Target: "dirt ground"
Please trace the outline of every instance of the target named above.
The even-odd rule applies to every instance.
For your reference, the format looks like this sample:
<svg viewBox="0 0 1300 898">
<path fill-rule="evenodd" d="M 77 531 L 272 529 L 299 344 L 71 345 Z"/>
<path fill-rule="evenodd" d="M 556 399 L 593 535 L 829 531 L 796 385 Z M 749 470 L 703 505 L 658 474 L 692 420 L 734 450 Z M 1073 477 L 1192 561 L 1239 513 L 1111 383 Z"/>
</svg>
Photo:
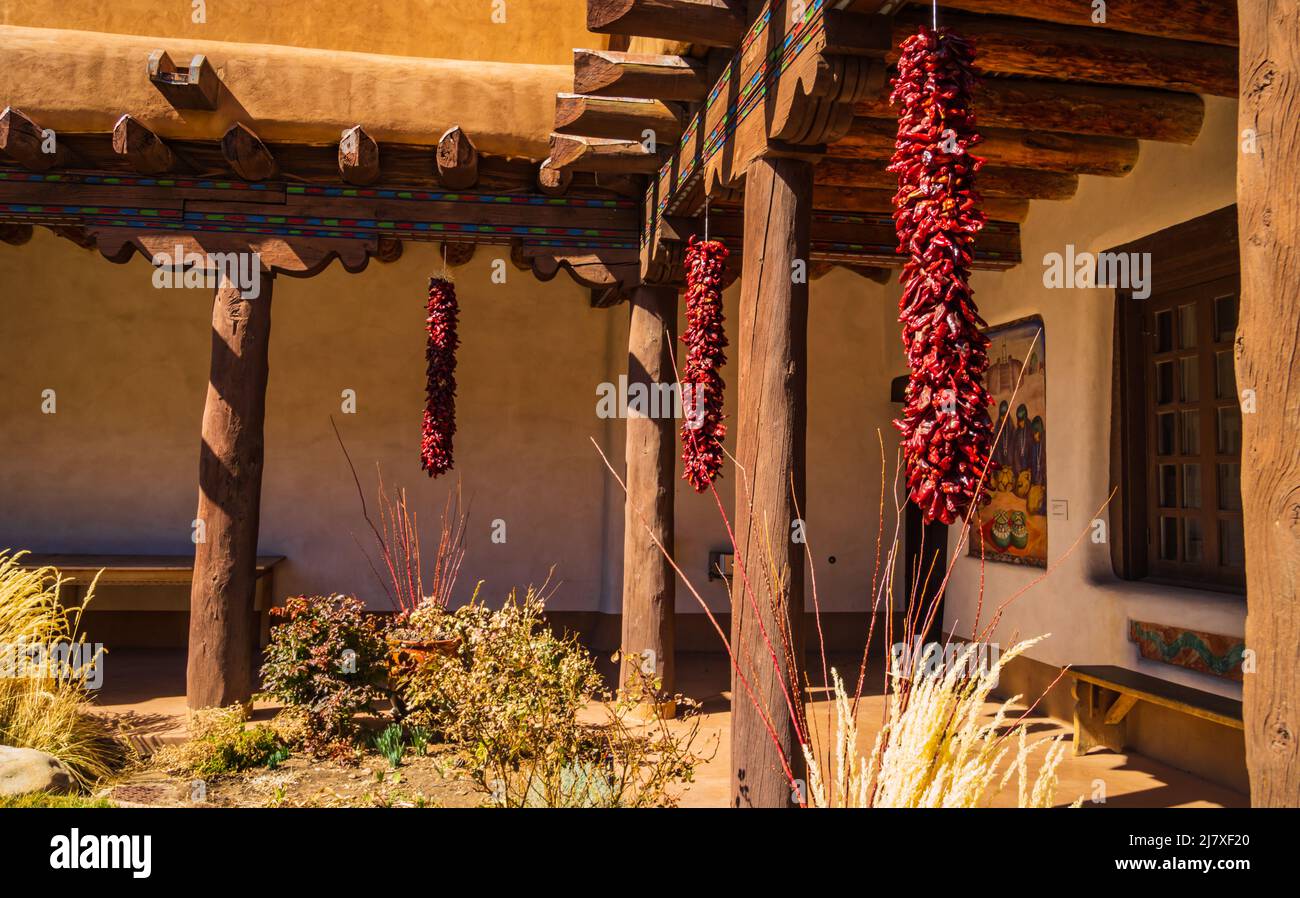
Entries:
<svg viewBox="0 0 1300 898">
<path fill-rule="evenodd" d="M 466 765 L 453 747 L 431 747 L 427 755 L 418 757 L 408 754 L 398 769 L 392 769 L 384 757 L 368 753 L 357 766 L 293 756 L 274 769 L 260 768 L 233 775 L 201 779 L 173 776 L 145 765 L 95 793 L 121 807 L 477 807 L 491 803 L 489 794 L 469 778 Z"/>
</svg>

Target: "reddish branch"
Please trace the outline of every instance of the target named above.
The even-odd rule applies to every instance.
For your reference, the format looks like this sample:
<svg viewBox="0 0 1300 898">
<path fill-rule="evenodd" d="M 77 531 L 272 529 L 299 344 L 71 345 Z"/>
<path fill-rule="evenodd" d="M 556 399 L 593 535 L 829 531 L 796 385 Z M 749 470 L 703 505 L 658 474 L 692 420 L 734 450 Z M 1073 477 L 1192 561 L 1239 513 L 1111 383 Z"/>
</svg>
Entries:
<svg viewBox="0 0 1300 898">
<path fill-rule="evenodd" d="M 727 428 L 722 424 L 724 384 L 720 371 L 727 358 L 724 351 L 728 344 L 723 327 L 722 282 L 728 251 L 720 241 L 701 241 L 692 237 L 686 253 L 686 308 L 687 328 L 681 339 L 688 349 L 682 384 L 683 423 L 681 432 L 684 475 L 697 492 L 705 492 L 718 476 L 724 459 L 722 443 Z"/>
<path fill-rule="evenodd" d="M 421 456 L 423 469 L 433 478 L 453 467 L 453 439 L 456 429 L 455 412 L 456 376 L 456 350 L 459 344 L 457 333 L 458 307 L 453 283 L 440 278 L 431 278 L 427 308 L 426 328 L 428 339 L 426 354 L 427 362 L 427 396 L 423 419 Z"/>
<path fill-rule="evenodd" d="M 904 292 L 900 302 L 903 341 L 911 373 L 902 419 L 894 423 L 902 431 L 909 497 L 922 511 L 924 520 L 950 524 L 962 517 L 975 501 L 988 501 L 982 480 L 991 468 L 992 426 L 988 413 L 989 395 L 984 384 L 988 341 L 969 284 L 972 244 L 985 222 L 972 181 L 984 161 L 967 152 L 980 142 L 971 105 L 974 49 L 971 43 L 943 28 L 924 28 L 903 43 L 890 102 L 900 110 L 896 148 L 889 169 L 898 175 L 895 220 L 900 252 L 910 255 L 903 271 Z"/>
</svg>

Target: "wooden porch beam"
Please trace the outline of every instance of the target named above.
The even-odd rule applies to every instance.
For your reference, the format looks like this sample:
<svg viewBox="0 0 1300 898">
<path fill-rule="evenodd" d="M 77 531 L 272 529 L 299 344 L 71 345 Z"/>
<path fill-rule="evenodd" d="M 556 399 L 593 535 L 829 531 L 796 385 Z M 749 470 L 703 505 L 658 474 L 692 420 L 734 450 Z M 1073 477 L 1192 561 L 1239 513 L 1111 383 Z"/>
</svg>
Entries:
<svg viewBox="0 0 1300 898">
<path fill-rule="evenodd" d="M 1206 106 L 1201 97 L 1192 93 L 1113 86 L 1040 81 L 1008 77 L 983 79 L 975 88 L 975 101 L 981 127 L 1002 127 L 1191 144 L 1200 133 Z M 897 121 L 897 112 L 890 107 L 887 89 L 868 96 L 856 103 L 855 112 L 859 116 Z"/>
<path fill-rule="evenodd" d="M 670 146 L 678 140 L 682 133 L 682 124 L 676 112 L 666 104 L 658 100 L 631 98 L 596 97 L 573 94 L 558 94 L 556 102 L 555 131 L 559 133 L 611 139 L 643 140 L 647 131 L 652 133 L 656 145 Z"/>
<path fill-rule="evenodd" d="M 894 191 L 882 188 L 863 188 L 822 185 L 814 185 L 814 206 L 818 211 L 892 214 Z M 1029 210 L 1029 199 L 986 196 L 981 207 L 991 221 L 1024 222 Z"/>
<path fill-rule="evenodd" d="M 539 165 L 536 180 L 539 191 L 548 196 L 561 196 L 567 191 L 573 180 L 573 168 L 558 167 L 549 156 Z"/>
<path fill-rule="evenodd" d="M 854 215 L 815 209 L 811 212 L 809 261 L 881 267 L 902 267 L 906 258 L 896 252 L 897 238 L 891 209 Z M 973 254 L 972 267 L 983 270 L 1000 270 L 1013 267 L 1021 261 L 1020 227 L 1013 222 L 990 220 L 979 237 Z M 748 248 L 744 243 L 745 228 L 742 211 L 729 205 L 711 208 L 709 219 L 710 235 L 723 240 L 732 248 L 731 259 L 742 258 Z M 693 237 L 702 234 L 703 224 L 700 218 L 667 217 L 661 224 L 660 240 L 679 250 Z"/>
<path fill-rule="evenodd" d="M 338 165 L 340 177 L 347 183 L 359 186 L 369 185 L 378 180 L 380 173 L 380 152 L 378 143 L 358 124 L 344 131 L 339 142 L 338 155 Z"/>
<path fill-rule="evenodd" d="M 1252 807 L 1295 807 L 1300 800 L 1300 605 L 1300 443 L 1296 438 L 1296 422 L 1300 420 L 1300 228 L 1300 145 L 1294 129 L 1300 112 L 1300 37 L 1295 0 L 1263 0 L 1240 4 L 1242 85 L 1238 109 L 1238 133 L 1255 135 L 1257 150 L 1237 153 L 1237 202 L 1241 271 L 1241 296 L 1236 341 L 1236 383 L 1242 399 L 1241 485 L 1247 594 L 1246 645 L 1255 658 L 1256 670 L 1243 678 L 1243 718 Z"/>
<path fill-rule="evenodd" d="M 400 235 L 403 239 L 433 241 L 444 239 L 447 233 L 435 225 L 453 223 L 473 230 L 477 242 L 506 243 L 516 236 L 526 239 L 564 239 L 575 228 L 585 232 L 579 242 L 587 246 L 635 246 L 638 238 L 638 208 L 633 201 L 606 196 L 598 198 L 574 197 L 563 203 L 482 202 L 476 197 L 451 197 L 435 189 L 424 199 L 416 189 L 408 200 L 394 196 L 343 196 L 323 185 L 304 185 L 300 190 L 286 191 L 276 184 L 259 191 L 223 189 L 186 182 L 171 185 L 135 184 L 124 178 L 111 183 L 93 173 L 69 172 L 52 181 L 0 180 L 0 203 L 35 207 L 18 213 L 0 208 L 0 218 L 38 224 L 75 222 L 103 227 L 103 206 L 122 207 L 110 217 L 156 223 L 165 219 L 184 219 L 195 232 L 247 224 L 255 231 L 276 230 L 272 225 L 230 220 L 235 216 L 252 215 L 350 219 L 359 220 L 347 231 L 375 236 Z M 330 224 L 301 225 L 302 232 L 334 230 Z M 498 194 L 504 197 L 528 197 L 526 190 Z M 305 237 L 330 235 L 303 233 Z"/>
<path fill-rule="evenodd" d="M 705 99 L 712 85 L 706 66 L 700 61 L 679 56 L 640 54 L 602 50 L 574 49 L 574 94 L 644 98 L 688 102 L 699 102 Z"/>
<path fill-rule="evenodd" d="M 795 261 L 809 261 L 813 166 L 806 161 L 782 158 L 759 158 L 750 163 L 746 175 L 743 266 L 737 340 L 737 465 L 746 473 L 735 477 L 736 570 L 730 642 L 756 698 L 752 701 L 744 687 L 732 682 L 732 807 L 795 807 L 789 778 L 806 780 L 806 766 L 790 707 L 802 706 L 804 560 L 803 547 L 790 539 L 794 522 L 808 510 L 805 501 L 805 467 L 808 303 L 808 280 L 791 277 Z M 784 596 L 765 574 L 771 564 L 787 585 Z M 765 716 L 776 736 L 769 735 Z M 768 643 L 777 649 L 774 661 Z"/>
<path fill-rule="evenodd" d="M 470 242 L 444 242 L 440 244 L 439 255 L 446 260 L 446 264 L 450 267 L 463 267 L 471 262 L 476 252 L 477 245 Z"/>
<path fill-rule="evenodd" d="M 979 129 L 984 139 L 973 152 L 995 166 L 1016 167 L 1058 172 L 1118 177 L 1128 174 L 1136 164 L 1139 153 L 1139 141 L 1132 139 L 1065 134 L 1054 132 L 989 127 Z M 888 160 L 894 151 L 898 124 L 886 119 L 856 118 L 846 136 L 828 148 L 828 156 L 853 159 Z"/>
<path fill-rule="evenodd" d="M 977 188 L 982 194 L 992 197 L 1004 197 L 1060 200 L 1072 198 L 1078 187 L 1078 175 L 1030 169 L 988 166 L 980 170 L 976 180 Z M 870 161 L 829 158 L 817 165 L 816 177 L 817 183 L 824 186 L 887 189 L 896 189 L 896 177 L 886 171 L 882 160 Z"/>
<path fill-rule="evenodd" d="M 112 148 L 115 153 L 125 158 L 134 169 L 142 174 L 153 175 L 172 171 L 176 165 L 176 158 L 163 140 L 150 129 L 128 114 L 124 114 L 115 124 L 112 134 Z"/>
<path fill-rule="evenodd" d="M 1237 10 L 1234 2 L 1189 2 L 1185 0 L 1144 0 L 1140 3 L 1115 2 L 1106 4 L 1105 22 L 1096 22 L 1094 4 L 1077 0 L 940 0 L 941 17 L 944 9 L 962 10 L 973 13 L 1015 16 L 1065 25 L 1118 31 L 1155 37 L 1209 43 L 1235 47 L 1238 43 Z"/>
<path fill-rule="evenodd" d="M 1137 35 L 1096 28 L 1083 29 L 1008 17 L 950 12 L 941 16 L 941 22 L 976 42 L 976 68 L 983 73 L 1017 75 L 1194 92 L 1226 97 L 1237 97 L 1237 55 L 1231 47 Z M 907 8 L 894 19 L 894 46 L 931 21 L 930 9 Z M 1148 15 L 1143 6 L 1140 15 Z"/>
<path fill-rule="evenodd" d="M 14 246 L 22 246 L 30 241 L 34 232 L 33 226 L 26 224 L 18 224 L 0 223 L 0 242 Z"/>
<path fill-rule="evenodd" d="M 454 190 L 463 190 L 472 187 L 478 180 L 478 152 L 473 142 L 459 126 L 454 126 L 445 132 L 439 140 L 436 157 L 439 176 L 445 187 Z"/>
<path fill-rule="evenodd" d="M 43 128 L 19 109 L 9 106 L 0 113 L 0 151 L 29 169 L 35 171 L 46 171 L 66 161 L 66 151 L 55 132 Z"/>
<path fill-rule="evenodd" d="M 601 173 L 605 172 L 653 174 L 658 171 L 660 160 L 659 155 L 651 152 L 639 141 L 557 134 L 552 134 L 550 164 L 554 168 Z"/>
<path fill-rule="evenodd" d="M 242 296 L 239 287 L 226 282 L 217 289 L 213 305 L 210 376 L 202 424 L 197 521 L 202 527 L 202 539 L 197 542 L 191 596 L 187 673 L 187 705 L 192 710 L 249 702 L 253 693 L 254 595 L 264 444 L 263 428 L 267 382 L 272 274 L 260 272 L 256 298 Z"/>
<path fill-rule="evenodd" d="M 626 478 L 620 683 L 633 701 L 642 697 L 638 675 L 662 681 L 658 700 L 675 694 L 675 572 L 660 546 L 672 553 L 674 545 L 674 499 L 676 487 L 676 419 L 662 410 L 657 416 L 629 414 L 626 421 Z M 676 384 L 673 357 L 677 326 L 677 291 L 675 287 L 641 285 L 631 291 L 627 370 L 629 390 L 641 384 L 649 397 L 659 386 Z"/>
<path fill-rule="evenodd" d="M 587 29 L 593 32 L 667 39 L 706 46 L 731 48 L 739 45 L 747 28 L 746 5 L 742 0 L 587 0 Z"/>
<path fill-rule="evenodd" d="M 251 129 L 241 123 L 235 123 L 224 135 L 221 142 L 222 154 L 239 178 L 249 181 L 259 181 L 274 177 L 278 170 L 277 164 L 269 149 Z"/>
</svg>

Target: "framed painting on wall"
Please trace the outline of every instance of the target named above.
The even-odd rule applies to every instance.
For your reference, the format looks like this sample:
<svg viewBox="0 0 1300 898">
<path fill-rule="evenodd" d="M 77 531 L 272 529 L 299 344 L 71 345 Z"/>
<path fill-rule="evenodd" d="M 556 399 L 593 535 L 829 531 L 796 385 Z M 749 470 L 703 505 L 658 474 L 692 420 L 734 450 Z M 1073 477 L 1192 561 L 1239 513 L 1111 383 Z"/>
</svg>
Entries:
<svg viewBox="0 0 1300 898">
<path fill-rule="evenodd" d="M 972 556 L 1005 563 L 1046 567 L 1048 546 L 1047 505 L 1047 475 L 1046 344 L 1042 318 L 1034 315 L 988 329 L 990 366 L 985 380 L 991 397 L 990 413 L 997 436 L 993 458 L 996 465 L 988 480 L 990 502 L 979 509 L 973 524 L 968 552 Z"/>
</svg>

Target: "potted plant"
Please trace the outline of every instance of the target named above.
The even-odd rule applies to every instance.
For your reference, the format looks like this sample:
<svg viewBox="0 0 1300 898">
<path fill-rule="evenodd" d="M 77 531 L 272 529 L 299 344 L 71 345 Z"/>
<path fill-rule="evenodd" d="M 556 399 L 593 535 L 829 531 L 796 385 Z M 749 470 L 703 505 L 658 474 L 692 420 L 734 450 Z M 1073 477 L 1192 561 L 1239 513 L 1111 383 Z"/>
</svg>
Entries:
<svg viewBox="0 0 1300 898">
<path fill-rule="evenodd" d="M 387 633 L 391 662 L 400 667 L 426 661 L 435 655 L 454 656 L 459 649 L 462 640 L 455 634 L 450 625 L 449 615 L 442 605 L 431 599 L 427 599 L 414 609 L 401 615 Z"/>
</svg>

